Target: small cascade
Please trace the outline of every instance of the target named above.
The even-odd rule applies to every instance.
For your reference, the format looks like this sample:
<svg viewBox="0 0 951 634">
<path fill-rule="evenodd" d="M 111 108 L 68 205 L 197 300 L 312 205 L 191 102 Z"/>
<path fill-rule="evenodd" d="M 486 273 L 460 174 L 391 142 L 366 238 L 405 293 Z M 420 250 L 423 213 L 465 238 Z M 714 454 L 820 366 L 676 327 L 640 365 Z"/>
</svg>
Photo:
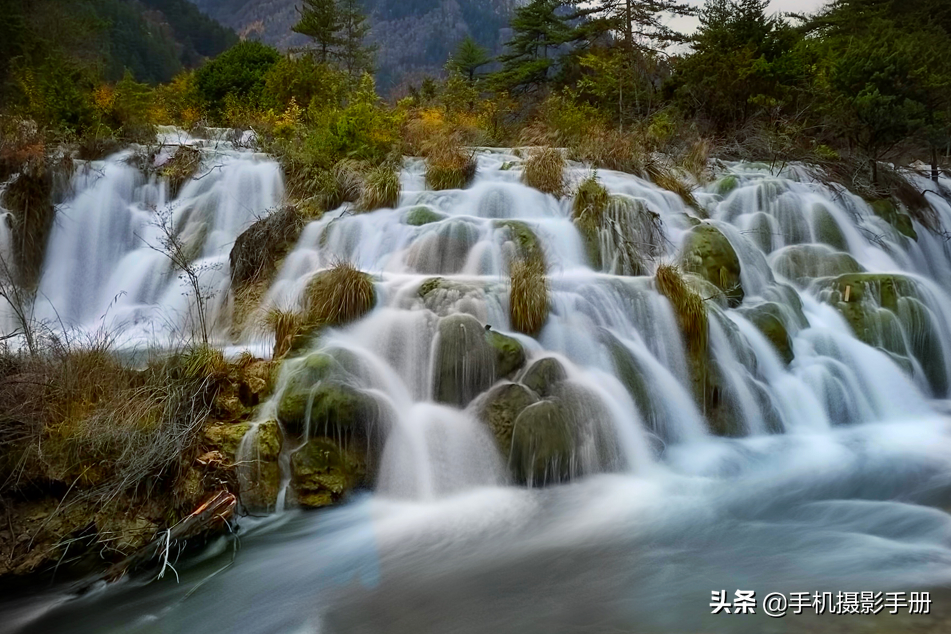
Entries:
<svg viewBox="0 0 951 634">
<path fill-rule="evenodd" d="M 178 339 L 195 336 L 199 295 L 209 324 L 226 324 L 225 304 L 229 283 L 228 255 L 235 239 L 249 225 L 279 204 L 284 193 L 279 165 L 265 157 L 235 150 L 226 142 L 213 144 L 185 137 L 150 154 L 147 148 L 127 150 L 104 160 L 78 166 L 69 189 L 72 193 L 58 206 L 37 295 L 37 317 L 60 328 L 109 331 L 116 334 L 121 345 L 165 345 Z M 176 193 L 161 168 L 174 158 L 177 147 L 194 148 L 201 152 L 199 165 Z"/>
</svg>

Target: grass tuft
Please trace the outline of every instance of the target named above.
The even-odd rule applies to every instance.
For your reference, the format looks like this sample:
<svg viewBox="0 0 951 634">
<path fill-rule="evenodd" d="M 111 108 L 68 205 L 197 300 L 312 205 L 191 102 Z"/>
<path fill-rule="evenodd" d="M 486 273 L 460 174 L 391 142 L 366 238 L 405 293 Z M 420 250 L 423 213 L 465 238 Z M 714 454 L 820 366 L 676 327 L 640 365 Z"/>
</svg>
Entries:
<svg viewBox="0 0 951 634">
<path fill-rule="evenodd" d="M 385 164 L 368 171 L 364 181 L 361 195 L 356 205 L 358 210 L 367 212 L 382 208 L 394 208 L 398 206 L 401 189 L 401 185 L 398 170 L 391 165 Z"/>
<path fill-rule="evenodd" d="M 685 344 L 690 357 L 695 363 L 706 357 L 708 335 L 708 315 L 702 297 L 687 284 L 680 269 L 672 265 L 661 265 L 657 268 L 655 279 L 658 291 L 668 299 L 672 305 L 685 340 Z"/>
<path fill-rule="evenodd" d="M 510 276 L 511 282 L 510 315 L 513 328 L 533 337 L 537 336 L 547 320 L 550 308 L 549 292 L 544 261 L 540 258 L 523 259 L 518 257 L 511 264 Z"/>
<path fill-rule="evenodd" d="M 159 175 L 166 180 L 171 198 L 176 198 L 185 184 L 194 178 L 200 168 L 202 160 L 202 153 L 200 149 L 191 146 L 181 145 L 170 159 L 163 164 L 159 171 Z"/>
<path fill-rule="evenodd" d="M 299 335 L 305 331 L 305 318 L 301 313 L 294 311 L 286 311 L 273 308 L 267 312 L 266 323 L 274 331 L 275 341 L 272 356 L 274 360 L 282 359 L 293 347 Z"/>
<path fill-rule="evenodd" d="M 426 172 L 425 178 L 427 187 L 434 190 L 463 189 L 471 183 L 475 177 L 477 169 L 477 163 L 474 152 L 468 151 L 459 144 L 446 137 L 430 145 L 427 153 Z"/>
<path fill-rule="evenodd" d="M 670 169 L 651 160 L 646 167 L 646 171 L 651 181 L 659 187 L 677 194 L 687 205 L 700 212 L 701 208 L 692 192 L 691 188 L 687 185 Z"/>
<path fill-rule="evenodd" d="M 278 261 L 287 254 L 296 242 L 306 222 L 305 216 L 296 206 L 286 205 L 255 222 L 236 239 L 229 256 L 232 282 L 237 287 L 243 287 L 260 280 L 269 278 L 276 271 Z"/>
<path fill-rule="evenodd" d="M 522 179 L 525 184 L 538 190 L 559 197 L 565 193 L 566 185 L 566 161 L 561 151 L 548 147 L 544 147 L 533 152 L 525 163 Z"/>
<path fill-rule="evenodd" d="M 610 194 L 599 182 L 596 175 L 592 174 L 579 185 L 574 198 L 572 210 L 572 216 L 577 226 L 586 234 L 597 231 L 602 224 L 602 219 L 610 201 Z"/>
<path fill-rule="evenodd" d="M 343 261 L 336 264 L 330 268 L 316 275 L 307 287 L 306 312 L 308 322 L 312 325 L 340 326 L 360 318 L 372 309 L 376 299 L 374 285 L 369 275 L 361 271 L 348 262 Z"/>
</svg>

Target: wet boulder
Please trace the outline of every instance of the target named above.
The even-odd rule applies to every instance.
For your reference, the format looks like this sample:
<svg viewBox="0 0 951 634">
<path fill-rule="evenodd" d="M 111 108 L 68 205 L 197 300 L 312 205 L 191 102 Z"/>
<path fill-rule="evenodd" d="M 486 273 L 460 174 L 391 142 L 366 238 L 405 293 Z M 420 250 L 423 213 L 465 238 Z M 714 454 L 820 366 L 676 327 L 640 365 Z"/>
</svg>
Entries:
<svg viewBox="0 0 951 634">
<path fill-rule="evenodd" d="M 848 253 L 837 251 L 825 244 L 802 244 L 786 247 L 778 251 L 770 258 L 771 264 L 775 272 L 792 281 L 803 284 L 815 278 L 864 272 L 864 268 Z"/>
<path fill-rule="evenodd" d="M 714 226 L 706 222 L 691 229 L 684 238 L 682 249 L 682 260 L 685 271 L 697 274 L 713 284 L 725 294 L 731 306 L 737 306 L 743 301 L 744 293 L 741 282 L 741 268 L 738 256 L 727 238 Z"/>
<path fill-rule="evenodd" d="M 524 364 L 524 351 L 516 339 L 487 330 L 475 317 L 465 314 L 457 314 L 443 318 L 439 323 L 433 371 L 434 397 L 437 402 L 463 407 L 491 386 L 498 378 L 512 374 Z"/>
<path fill-rule="evenodd" d="M 746 310 L 745 315 L 767 339 L 776 351 L 783 362 L 788 365 L 794 357 L 792 341 L 785 324 L 782 310 L 779 305 L 771 302 L 767 302 Z"/>
<path fill-rule="evenodd" d="M 823 243 L 840 251 L 848 251 L 848 246 L 847 241 L 839 225 L 829 210 L 821 204 L 816 204 L 812 210 L 812 222 L 814 238 L 816 242 Z"/>
<path fill-rule="evenodd" d="M 554 393 L 556 386 L 567 378 L 567 373 L 561 362 L 551 357 L 547 357 L 538 360 L 530 366 L 520 380 L 523 384 L 542 397 L 549 397 Z"/>
<path fill-rule="evenodd" d="M 573 464 L 575 441 L 569 414 L 561 403 L 553 400 L 544 400 L 526 407 L 519 415 L 514 424 L 510 451 L 508 457 L 509 467 L 516 482 L 530 486 L 544 486 L 569 480 L 573 473 Z"/>
<path fill-rule="evenodd" d="M 504 456 L 508 456 L 512 446 L 512 434 L 517 418 L 525 408 L 538 402 L 539 398 L 524 386 L 516 383 L 507 383 L 495 387 L 484 398 L 479 409 L 479 417 L 489 428 L 495 437 L 497 445 Z"/>
</svg>

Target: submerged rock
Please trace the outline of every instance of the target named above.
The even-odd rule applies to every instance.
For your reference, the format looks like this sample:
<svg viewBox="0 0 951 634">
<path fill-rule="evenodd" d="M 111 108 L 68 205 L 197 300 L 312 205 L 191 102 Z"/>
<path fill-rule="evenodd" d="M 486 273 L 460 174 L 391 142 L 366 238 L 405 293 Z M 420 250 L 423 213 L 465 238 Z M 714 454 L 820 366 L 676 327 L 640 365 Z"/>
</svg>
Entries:
<svg viewBox="0 0 951 634">
<path fill-rule="evenodd" d="M 914 279 L 900 274 L 854 273 L 817 281 L 820 290 L 819 297 L 837 309 L 849 324 L 858 339 L 889 354 L 893 358 L 915 359 L 935 395 L 939 397 L 947 396 L 949 388 L 948 372 L 937 315 L 927 306 L 932 296 Z M 903 361 L 899 366 L 908 367 Z"/>
<path fill-rule="evenodd" d="M 563 482 L 569 480 L 573 472 L 573 461 L 575 445 L 573 432 L 568 413 L 560 402 L 546 400 L 527 406 L 518 416 L 513 426 L 511 449 L 509 455 L 509 466 L 516 481 L 531 486 L 541 486 Z"/>
<path fill-rule="evenodd" d="M 906 237 L 916 241 L 918 240 L 918 236 L 913 224 L 912 218 L 908 214 L 900 212 L 893 202 L 886 199 L 882 199 L 870 203 L 871 210 L 879 217 L 883 219 L 895 228 L 898 232 Z"/>
<path fill-rule="evenodd" d="M 720 289 L 726 296 L 731 306 L 738 306 L 745 296 L 740 277 L 741 269 L 739 259 L 728 239 L 715 227 L 710 224 L 704 223 L 691 229 L 684 238 L 682 249 L 682 260 L 685 270 L 699 275 Z"/>
<path fill-rule="evenodd" d="M 438 213 L 429 207 L 424 205 L 420 205 L 407 212 L 403 219 L 404 224 L 415 226 L 421 226 L 441 221 L 448 217 L 444 214 Z"/>
<path fill-rule="evenodd" d="M 745 312 L 746 316 L 766 338 L 777 352 L 783 362 L 788 365 L 794 358 L 792 342 L 783 319 L 783 311 L 779 305 L 771 302 L 767 302 L 751 308 Z"/>
<path fill-rule="evenodd" d="M 812 213 L 814 239 L 818 242 L 826 244 L 840 251 L 848 251 L 848 243 L 841 229 L 835 219 L 826 207 L 820 204 L 816 204 L 813 208 Z"/>
<path fill-rule="evenodd" d="M 804 244 L 785 247 L 771 256 L 771 264 L 775 272 L 790 280 L 800 283 L 804 283 L 814 278 L 864 272 L 864 268 L 848 253 L 837 251 L 825 244 Z"/>
<path fill-rule="evenodd" d="M 495 359 L 495 372 L 496 378 L 510 377 L 525 365 L 526 358 L 524 349 L 517 339 L 489 330 L 485 335 L 487 343 L 494 349 Z"/>
</svg>

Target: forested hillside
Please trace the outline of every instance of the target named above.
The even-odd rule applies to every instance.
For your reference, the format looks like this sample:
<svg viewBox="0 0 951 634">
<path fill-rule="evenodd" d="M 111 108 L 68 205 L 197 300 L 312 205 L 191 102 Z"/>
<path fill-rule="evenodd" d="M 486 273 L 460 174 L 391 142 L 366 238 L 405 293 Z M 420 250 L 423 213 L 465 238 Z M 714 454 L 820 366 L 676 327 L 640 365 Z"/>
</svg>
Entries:
<svg viewBox="0 0 951 634">
<path fill-rule="evenodd" d="M 361 4 L 370 17 L 371 28 L 368 40 L 379 47 L 377 57 L 377 78 L 380 88 L 386 91 L 406 81 L 418 81 L 424 74 L 434 75 L 440 72 L 448 56 L 466 35 L 471 35 L 481 46 L 498 53 L 505 39 L 503 34 L 518 0 L 363 0 Z M 242 36 L 254 38 L 282 49 L 292 48 L 306 43 L 306 39 L 290 30 L 299 19 L 299 0 L 191 0 L 204 12 L 237 31 Z"/>
<path fill-rule="evenodd" d="M 184 69 L 196 67 L 205 58 L 215 56 L 238 41 L 234 33 L 203 14 L 186 0 L 0 0 L 3 18 L 0 30 L 0 74 L 15 66 L 44 64 L 54 57 L 62 56 L 79 67 L 92 68 L 106 80 L 118 80 L 128 69 L 137 80 L 149 83 L 165 82 Z"/>
</svg>

